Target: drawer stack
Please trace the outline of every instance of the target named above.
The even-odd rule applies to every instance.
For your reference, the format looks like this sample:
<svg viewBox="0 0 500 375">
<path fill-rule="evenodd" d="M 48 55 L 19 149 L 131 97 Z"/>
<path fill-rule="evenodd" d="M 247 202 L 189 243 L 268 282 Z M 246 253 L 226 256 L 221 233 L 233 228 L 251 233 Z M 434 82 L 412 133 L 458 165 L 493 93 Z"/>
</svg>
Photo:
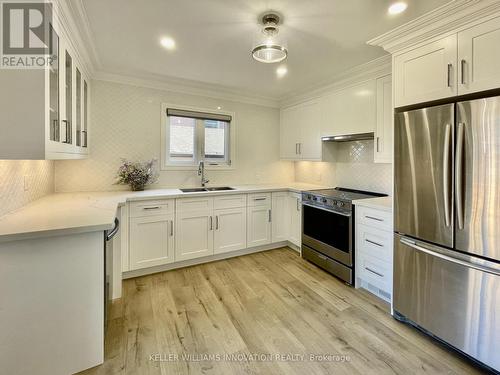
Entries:
<svg viewBox="0 0 500 375">
<path fill-rule="evenodd" d="M 360 206 L 356 206 L 356 286 L 365 288 L 390 303 L 392 291 L 392 260 L 393 242 L 392 219 L 392 213 L 384 210 Z"/>
</svg>

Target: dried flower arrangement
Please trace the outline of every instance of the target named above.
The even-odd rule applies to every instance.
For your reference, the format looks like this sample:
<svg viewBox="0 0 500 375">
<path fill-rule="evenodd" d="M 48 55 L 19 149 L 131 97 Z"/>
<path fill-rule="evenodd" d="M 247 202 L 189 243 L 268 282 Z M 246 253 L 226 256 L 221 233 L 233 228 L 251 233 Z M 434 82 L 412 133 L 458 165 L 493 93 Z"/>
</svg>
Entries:
<svg viewBox="0 0 500 375">
<path fill-rule="evenodd" d="M 117 173 L 116 184 L 125 184 L 129 185 L 133 191 L 140 191 L 144 190 L 145 186 L 154 183 L 158 180 L 159 174 L 157 166 L 157 160 L 155 159 L 145 162 L 132 162 L 122 158 L 122 164 L 119 168 Z"/>
</svg>

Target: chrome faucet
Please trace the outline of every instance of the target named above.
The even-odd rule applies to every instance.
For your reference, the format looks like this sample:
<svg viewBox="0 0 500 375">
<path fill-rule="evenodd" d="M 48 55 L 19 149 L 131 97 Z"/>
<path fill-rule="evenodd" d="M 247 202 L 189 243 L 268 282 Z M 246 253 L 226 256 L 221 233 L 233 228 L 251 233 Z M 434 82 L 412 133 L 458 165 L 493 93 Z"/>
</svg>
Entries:
<svg viewBox="0 0 500 375">
<path fill-rule="evenodd" d="M 198 176 L 201 176 L 201 186 L 204 187 L 209 181 L 209 180 L 205 178 L 205 168 L 204 161 L 200 161 L 199 164 L 198 172 Z"/>
</svg>

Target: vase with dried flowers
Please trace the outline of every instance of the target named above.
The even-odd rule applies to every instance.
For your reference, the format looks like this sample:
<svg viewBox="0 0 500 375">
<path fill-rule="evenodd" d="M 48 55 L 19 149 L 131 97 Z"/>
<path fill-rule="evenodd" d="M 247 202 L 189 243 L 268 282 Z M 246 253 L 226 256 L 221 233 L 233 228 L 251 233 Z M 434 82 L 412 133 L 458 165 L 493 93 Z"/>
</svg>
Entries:
<svg viewBox="0 0 500 375">
<path fill-rule="evenodd" d="M 117 172 L 116 183 L 117 184 L 129 185 L 133 191 L 140 191 L 144 190 L 145 186 L 157 182 L 159 175 L 156 158 L 145 162 L 137 161 L 139 162 L 132 162 L 122 158 L 122 163 Z"/>
</svg>

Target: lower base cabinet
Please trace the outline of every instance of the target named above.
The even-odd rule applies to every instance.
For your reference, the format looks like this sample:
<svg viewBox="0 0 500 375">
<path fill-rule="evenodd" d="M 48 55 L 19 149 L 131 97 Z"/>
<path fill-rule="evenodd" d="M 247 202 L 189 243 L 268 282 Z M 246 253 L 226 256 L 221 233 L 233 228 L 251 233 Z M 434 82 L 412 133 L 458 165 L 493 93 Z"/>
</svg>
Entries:
<svg viewBox="0 0 500 375">
<path fill-rule="evenodd" d="M 254 207 L 248 207 L 247 220 L 247 235 L 248 233 L 247 246 L 249 247 L 253 247 L 265 245 L 270 244 L 272 240 L 271 213 L 271 206 L 256 206 Z"/>
<path fill-rule="evenodd" d="M 288 211 L 290 215 L 289 232 L 289 241 L 296 246 L 299 247 L 301 246 L 302 224 L 302 217 L 301 194 L 297 193 L 289 193 L 288 200 Z"/>
<path fill-rule="evenodd" d="M 215 210 L 215 220 L 214 243 L 214 254 L 224 253 L 243 249 L 247 247 L 247 212 L 246 208 L 235 208 L 229 209 Z"/>
<path fill-rule="evenodd" d="M 213 216 L 205 211 L 199 212 L 178 212 L 176 215 L 175 260 L 179 261 L 213 255 L 214 251 L 214 220 Z"/>
<path fill-rule="evenodd" d="M 136 217 L 130 218 L 130 235 L 129 239 L 130 257 L 130 269 L 133 270 L 171 263 L 174 261 L 174 215 L 166 215 L 164 216 Z"/>
</svg>

